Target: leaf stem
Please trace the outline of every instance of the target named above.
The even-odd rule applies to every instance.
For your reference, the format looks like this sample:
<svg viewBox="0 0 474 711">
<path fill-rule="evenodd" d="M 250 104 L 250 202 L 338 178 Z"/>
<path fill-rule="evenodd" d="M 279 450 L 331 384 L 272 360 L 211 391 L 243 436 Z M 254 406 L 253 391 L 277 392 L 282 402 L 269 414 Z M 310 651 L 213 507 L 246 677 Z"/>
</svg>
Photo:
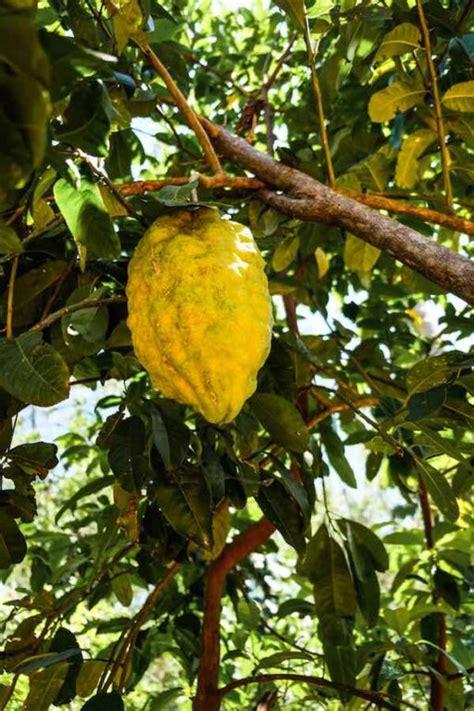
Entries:
<svg viewBox="0 0 474 711">
<path fill-rule="evenodd" d="M 311 73 L 311 81 L 316 103 L 316 107 L 320 129 L 321 142 L 325 159 L 327 173 L 330 187 L 334 190 L 336 183 L 335 174 L 331 154 L 328 137 L 321 90 L 315 64 L 317 53 L 317 44 L 315 48 L 312 40 L 308 17 L 305 7 L 304 14 L 304 34 L 308 57 L 308 60 Z"/>
<path fill-rule="evenodd" d="M 13 261 L 11 269 L 9 281 L 8 285 L 7 302 L 6 331 L 7 338 L 13 338 L 13 315 L 14 295 L 14 291 L 15 283 L 19 261 L 19 257 L 17 255 Z"/>
<path fill-rule="evenodd" d="M 416 0 L 417 9 L 418 13 L 430 78 L 430 82 L 433 96 L 436 123 L 442 163 L 444 188 L 447 207 L 451 211 L 453 207 L 453 196 L 449 170 L 450 161 L 450 157 L 446 142 L 446 134 L 442 115 L 441 102 L 436 73 L 436 69 L 433 61 L 431 43 L 427 24 L 423 8 L 423 0 Z"/>
</svg>

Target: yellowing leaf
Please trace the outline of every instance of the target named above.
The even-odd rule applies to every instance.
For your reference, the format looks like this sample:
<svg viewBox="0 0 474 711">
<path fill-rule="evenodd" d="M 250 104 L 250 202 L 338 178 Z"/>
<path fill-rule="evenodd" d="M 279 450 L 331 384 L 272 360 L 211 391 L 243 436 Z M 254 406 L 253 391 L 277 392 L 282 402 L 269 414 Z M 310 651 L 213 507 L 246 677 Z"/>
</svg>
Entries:
<svg viewBox="0 0 474 711">
<path fill-rule="evenodd" d="M 418 175 L 418 159 L 426 149 L 430 145 L 436 140 L 436 133 L 429 129 L 420 129 L 404 139 L 401 149 L 398 155 L 396 171 L 395 177 L 397 185 L 403 188 L 412 188 L 417 181 Z"/>
<path fill-rule="evenodd" d="M 138 0 L 115 0 L 115 5 L 118 11 L 113 16 L 113 23 L 118 53 L 120 55 L 125 47 L 130 38 L 139 39 L 142 34 L 141 30 L 144 22 L 143 15 Z"/>
<path fill-rule="evenodd" d="M 205 560 L 213 560 L 217 558 L 224 548 L 231 525 L 231 517 L 227 502 L 224 502 L 216 511 L 214 514 L 212 524 L 213 538 L 214 542 L 211 549 L 203 551 L 202 556 Z"/>
<path fill-rule="evenodd" d="M 399 56 L 418 48 L 421 36 L 418 27 L 410 23 L 402 23 L 396 27 L 385 36 L 375 56 L 375 62 L 379 62 L 384 59 L 395 56 Z"/>
<path fill-rule="evenodd" d="M 466 112 L 474 112 L 474 80 L 463 82 L 453 85 L 444 95 L 442 101 L 447 108 L 455 111 Z"/>
<path fill-rule="evenodd" d="M 292 239 L 286 240 L 278 244 L 277 248 L 275 250 L 272 261 L 272 266 L 276 272 L 280 272 L 286 269 L 294 260 L 297 254 L 299 246 L 299 238 L 297 237 Z"/>
<path fill-rule="evenodd" d="M 54 211 L 47 202 L 43 199 L 39 199 L 34 203 L 32 212 L 35 230 L 41 230 L 46 226 L 54 219 L 55 215 Z"/>
<path fill-rule="evenodd" d="M 317 263 L 318 269 L 319 278 L 321 279 L 325 276 L 329 269 L 329 260 L 326 253 L 319 247 L 317 247 L 314 254 Z"/>
<path fill-rule="evenodd" d="M 370 99 L 368 108 L 370 119 L 375 122 L 382 122 L 391 120 L 395 115 L 397 111 L 405 111 L 421 102 L 426 91 L 424 87 L 419 84 L 407 84 L 396 80 L 393 84 L 375 93 Z"/>
<path fill-rule="evenodd" d="M 350 233 L 347 235 L 344 250 L 344 260 L 346 267 L 352 271 L 363 274 L 370 272 L 376 263 L 380 255 L 380 250 L 365 242 Z"/>
</svg>

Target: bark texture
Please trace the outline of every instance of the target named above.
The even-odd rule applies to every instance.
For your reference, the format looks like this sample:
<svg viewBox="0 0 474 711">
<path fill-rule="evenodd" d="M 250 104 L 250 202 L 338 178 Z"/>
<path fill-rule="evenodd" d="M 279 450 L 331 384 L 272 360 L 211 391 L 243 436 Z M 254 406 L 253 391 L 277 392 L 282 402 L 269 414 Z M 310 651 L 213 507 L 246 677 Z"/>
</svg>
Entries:
<svg viewBox="0 0 474 711">
<path fill-rule="evenodd" d="M 425 237 L 415 230 L 380 213 L 346 195 L 332 190 L 310 176 L 281 163 L 257 150 L 244 140 L 205 119 L 200 119 L 219 153 L 252 173 L 274 189 L 261 189 L 257 194 L 267 204 L 293 217 L 306 221 L 312 221 L 344 228 L 368 243 L 380 249 L 443 288 L 469 303 L 474 304 L 474 262 Z"/>
</svg>

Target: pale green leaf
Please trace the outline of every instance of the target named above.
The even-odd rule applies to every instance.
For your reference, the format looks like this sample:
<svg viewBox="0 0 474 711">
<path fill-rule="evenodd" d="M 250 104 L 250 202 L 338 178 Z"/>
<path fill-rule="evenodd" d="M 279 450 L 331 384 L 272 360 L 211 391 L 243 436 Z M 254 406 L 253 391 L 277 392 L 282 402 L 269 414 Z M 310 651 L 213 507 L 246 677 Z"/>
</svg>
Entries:
<svg viewBox="0 0 474 711">
<path fill-rule="evenodd" d="M 418 159 L 427 148 L 436 140 L 437 136 L 435 132 L 430 129 L 420 129 L 405 138 L 400 151 L 398 155 L 395 178 L 398 185 L 403 188 L 411 188 L 416 184 L 418 177 Z"/>
<path fill-rule="evenodd" d="M 17 254 L 23 252 L 23 247 L 21 242 L 15 231 L 0 218 L 0 254 Z"/>
<path fill-rule="evenodd" d="M 347 268 L 357 273 L 369 273 L 375 265 L 381 253 L 379 249 L 369 244 L 349 233 L 346 238 L 344 249 L 344 261 Z"/>
<path fill-rule="evenodd" d="M 97 185 L 85 176 L 81 176 L 79 187 L 71 185 L 66 179 L 59 179 L 54 186 L 54 196 L 57 204 L 63 215 L 68 227 L 79 246 L 86 249 L 91 254 L 99 258 L 114 259 L 120 255 L 120 241 L 104 204 Z"/>
<path fill-rule="evenodd" d="M 443 96 L 442 101 L 446 108 L 456 111 L 465 112 L 474 112 L 474 80 L 454 84 Z"/>
<path fill-rule="evenodd" d="M 386 34 L 375 56 L 375 62 L 379 62 L 385 59 L 395 56 L 399 56 L 419 48 L 421 35 L 418 27 L 410 23 L 402 23 Z"/>
<path fill-rule="evenodd" d="M 293 261 L 298 253 L 299 243 L 299 237 L 295 237 L 283 241 L 278 244 L 273 255 L 272 264 L 273 267 L 276 272 L 280 272 L 286 269 Z"/>
<path fill-rule="evenodd" d="M 384 122 L 393 119 L 398 111 L 405 111 L 422 102 L 424 96 L 426 92 L 425 88 L 419 84 L 408 84 L 400 81 L 396 81 L 389 86 L 375 93 L 370 99 L 368 108 L 370 119 L 375 122 Z"/>
</svg>

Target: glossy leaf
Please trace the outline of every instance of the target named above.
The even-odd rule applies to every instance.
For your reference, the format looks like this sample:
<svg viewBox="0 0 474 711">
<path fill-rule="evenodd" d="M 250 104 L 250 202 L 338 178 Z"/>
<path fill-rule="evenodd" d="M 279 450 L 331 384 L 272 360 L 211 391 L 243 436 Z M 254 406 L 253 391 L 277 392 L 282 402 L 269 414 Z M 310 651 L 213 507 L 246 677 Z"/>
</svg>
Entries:
<svg viewBox="0 0 474 711">
<path fill-rule="evenodd" d="M 58 352 L 49 344 L 43 343 L 41 333 L 29 331 L 14 339 L 0 339 L 0 385 L 8 392 L 21 400 L 43 407 L 55 404 L 68 397 L 69 389 L 69 372 L 66 364 Z"/>
<path fill-rule="evenodd" d="M 277 443 L 287 447 L 291 450 L 297 452 L 302 452 L 306 449 L 309 437 L 307 428 L 299 413 L 293 405 L 283 398 L 277 395 L 269 393 L 257 393 L 251 400 L 252 409 L 266 430 Z"/>
</svg>

